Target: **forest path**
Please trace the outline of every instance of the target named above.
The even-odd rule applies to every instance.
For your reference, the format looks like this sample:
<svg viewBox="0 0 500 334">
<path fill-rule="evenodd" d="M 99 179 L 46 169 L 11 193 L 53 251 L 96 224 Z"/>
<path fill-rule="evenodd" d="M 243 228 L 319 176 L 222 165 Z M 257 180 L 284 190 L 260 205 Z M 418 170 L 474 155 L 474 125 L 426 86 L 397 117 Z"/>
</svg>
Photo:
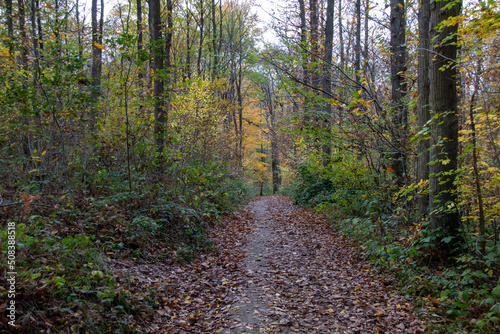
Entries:
<svg viewBox="0 0 500 334">
<path fill-rule="evenodd" d="M 245 208 L 250 211 L 253 216 L 252 230 L 244 248 L 246 255 L 241 261 L 244 268 L 242 272 L 247 277 L 246 284 L 240 286 L 235 295 L 237 302 L 233 304 L 229 316 L 229 323 L 223 333 L 334 333 L 407 332 L 415 332 L 419 324 L 415 316 L 410 313 L 410 304 L 397 294 L 390 281 L 381 278 L 370 265 L 361 260 L 342 236 L 332 232 L 328 226 L 324 217 L 293 205 L 290 200 L 283 197 L 260 197 Z"/>
<path fill-rule="evenodd" d="M 412 311 L 412 305 L 396 292 L 393 279 L 384 278 L 354 250 L 348 239 L 332 231 L 328 225 L 325 217 L 296 206 L 288 198 L 276 196 L 256 198 L 213 230 L 211 235 L 216 251 L 202 256 L 188 265 L 180 267 L 170 274 L 165 295 L 157 295 L 164 307 L 159 311 L 161 316 L 155 326 L 158 330 L 166 328 L 168 333 L 338 333 L 418 333 L 424 328 Z"/>
</svg>

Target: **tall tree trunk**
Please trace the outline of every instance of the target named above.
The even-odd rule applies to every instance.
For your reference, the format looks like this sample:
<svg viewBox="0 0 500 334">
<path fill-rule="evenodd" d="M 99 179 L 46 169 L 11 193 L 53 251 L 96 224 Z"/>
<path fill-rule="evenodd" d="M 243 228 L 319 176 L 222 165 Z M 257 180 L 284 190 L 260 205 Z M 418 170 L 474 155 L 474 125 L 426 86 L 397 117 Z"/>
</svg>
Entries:
<svg viewBox="0 0 500 334">
<path fill-rule="evenodd" d="M 310 32 L 309 45 L 311 45 L 311 51 L 315 56 L 319 56 L 318 52 L 319 48 L 319 33 L 318 28 L 319 30 L 318 0 L 310 0 L 309 4 L 310 24 Z M 319 79 L 319 75 L 317 67 L 315 65 L 311 71 L 311 85 L 314 87 L 320 87 Z"/>
<path fill-rule="evenodd" d="M 142 88 L 143 84 L 144 74 L 142 68 L 143 58 L 142 54 L 143 46 L 143 33 L 142 10 L 142 1 L 144 0 L 137 0 L 136 5 L 137 3 L 137 16 L 136 20 L 137 30 L 137 40 L 138 62 L 139 67 L 138 72 L 138 76 L 139 84 Z"/>
<path fill-rule="evenodd" d="M 81 58 L 83 54 L 82 32 L 82 31 L 80 27 L 80 19 L 79 4 L 79 0 L 76 0 L 76 6 L 75 4 L 76 12 L 76 19 L 78 42 L 78 49 L 79 57 Z"/>
<path fill-rule="evenodd" d="M 354 66 L 356 81 L 359 85 L 360 79 L 360 73 L 361 63 L 361 0 L 356 0 L 355 8 L 356 26 L 356 32 L 355 53 L 355 57 Z"/>
<path fill-rule="evenodd" d="M 406 46 L 405 31 L 406 27 L 405 12 L 405 4 L 404 0 L 391 0 L 391 67 L 392 103 L 394 110 L 393 123 L 395 128 L 393 141 L 394 149 L 400 150 L 392 154 L 391 166 L 398 185 L 401 186 L 405 184 L 404 180 L 406 173 L 406 155 L 402 152 L 406 146 L 405 141 L 408 124 L 406 104 L 404 100 L 407 88 L 406 77 Z"/>
<path fill-rule="evenodd" d="M 39 51 L 39 46 L 43 46 L 43 42 L 39 44 L 39 39 L 37 38 L 41 35 L 37 35 L 37 23 L 39 24 L 38 29 L 39 34 L 41 30 L 41 22 L 40 18 L 36 19 L 36 15 L 38 11 L 38 1 L 32 0 L 31 7 L 31 14 L 32 36 L 32 47 L 34 56 L 32 74 L 33 72 L 33 79 L 32 84 L 34 89 L 33 91 L 32 104 L 32 108 L 34 115 L 36 125 L 41 129 L 42 121 L 42 114 L 39 112 L 37 104 L 38 86 L 38 79 L 40 71 L 40 61 L 41 57 Z M 34 137 L 33 144 L 34 148 L 38 150 L 39 148 L 40 140 L 36 134 Z"/>
<path fill-rule="evenodd" d="M 439 29 L 439 25 L 450 17 L 455 17 L 459 15 L 461 8 L 461 0 L 451 4 L 447 1 L 434 1 L 431 3 L 430 16 L 431 39 L 434 45 L 433 51 L 435 55 L 430 68 L 430 111 L 433 122 L 431 128 L 430 176 L 429 183 L 430 229 L 438 230 L 436 246 L 443 251 L 454 251 L 454 245 L 462 242 L 460 231 L 460 218 L 457 206 L 458 192 L 455 182 L 457 175 L 458 137 L 459 121 L 458 117 L 457 68 L 455 61 L 457 57 L 457 39 L 458 25 L 445 26 Z"/>
<path fill-rule="evenodd" d="M 340 54 L 340 64 L 341 68 L 344 68 L 345 64 L 344 45 L 343 36 L 343 32 L 342 13 L 342 0 L 339 0 L 338 3 L 339 23 L 339 34 Z"/>
<path fill-rule="evenodd" d="M 36 14 L 37 19 L 38 35 L 39 49 L 40 59 L 43 63 L 43 52 L 44 48 L 43 37 L 43 29 L 41 21 L 41 15 L 40 11 L 39 0 L 36 0 L 34 4 L 34 10 Z"/>
<path fill-rule="evenodd" d="M 272 163 L 271 162 L 272 172 L 273 194 L 277 194 L 279 191 L 280 183 L 279 160 L 279 154 L 278 141 L 276 133 L 275 125 L 273 124 L 270 126 L 272 127 L 271 147 Z M 276 122 L 274 121 L 275 117 L 273 113 L 271 120 L 272 123 Z"/>
<path fill-rule="evenodd" d="M 325 52 L 324 59 L 325 60 L 323 74 L 323 97 L 326 99 L 330 98 L 331 92 L 331 68 L 333 48 L 333 37 L 334 27 L 333 23 L 334 19 L 334 12 L 335 0 L 328 0 L 327 4 L 325 30 L 325 37 L 324 48 Z M 323 121 L 325 130 L 329 133 L 330 131 L 330 122 L 332 110 L 332 104 L 325 101 Z M 327 143 L 323 143 L 323 163 L 326 167 L 330 160 L 331 150 L 331 146 L 329 142 L 330 138 L 326 138 Z"/>
<path fill-rule="evenodd" d="M 199 4 L 200 8 L 200 17 L 199 30 L 200 28 L 199 35 L 198 53 L 197 62 L 197 73 L 199 77 L 201 74 L 201 68 L 202 52 L 203 48 L 204 32 L 204 7 L 203 9 L 204 0 L 200 0 Z"/>
<path fill-rule="evenodd" d="M 368 60 L 369 40 L 369 18 L 370 0 L 365 0 L 364 26 L 365 29 L 364 34 L 364 49 L 363 53 L 364 67 L 366 70 L 368 67 Z M 366 73 L 368 72 L 367 70 Z"/>
<path fill-rule="evenodd" d="M 13 16 L 12 8 L 13 10 L 12 4 L 12 0 L 6 0 L 6 11 L 7 35 L 9 39 L 9 44 L 8 42 L 9 48 L 9 53 L 10 57 L 12 57 L 13 51 L 13 39 L 14 35 L 13 24 L 13 19 L 12 14 Z"/>
<path fill-rule="evenodd" d="M 419 17 L 419 38 L 418 61 L 418 90 L 417 113 L 417 119 L 419 130 L 423 131 L 427 123 L 430 119 L 429 105 L 430 85 L 429 79 L 430 45 L 429 27 L 430 13 L 430 0 L 420 0 Z M 419 138 L 418 145 L 417 170 L 417 182 L 429 180 L 429 158 L 430 142 L 427 138 L 427 133 L 421 138 Z M 429 200 L 429 196 L 419 196 L 418 203 L 419 214 L 421 218 L 425 217 L 428 212 Z"/>
<path fill-rule="evenodd" d="M 213 63 L 212 73 L 213 73 L 212 77 L 215 78 L 218 76 L 218 61 L 217 40 L 217 35 L 216 14 L 216 5 L 215 0 L 212 0 L 211 5 L 211 11 L 212 29 L 212 33 Z"/>
<path fill-rule="evenodd" d="M 307 44 L 307 33 L 306 12 L 304 0 L 299 0 L 300 16 L 300 29 L 301 47 L 306 50 Z M 308 85 L 309 81 L 308 60 L 309 58 L 305 50 L 301 50 L 302 59 L 303 77 L 303 81 L 306 86 Z"/>
<path fill-rule="evenodd" d="M 21 42 L 20 43 L 20 63 L 21 69 L 27 73 L 28 71 L 28 55 L 29 51 L 28 40 L 26 29 L 25 5 L 24 0 L 18 0 L 19 29 L 20 33 Z M 27 159 L 31 158 L 30 130 L 29 127 L 30 127 L 28 106 L 26 100 L 22 99 L 20 104 L 21 113 L 23 121 L 24 129 L 22 137 L 22 146 L 24 155 Z M 28 85 L 26 78 L 23 75 L 22 82 L 23 91 L 27 91 Z"/>
<path fill-rule="evenodd" d="M 187 38 L 186 43 L 186 75 L 189 80 L 191 80 L 192 73 L 191 68 L 191 51 L 192 53 L 191 46 L 192 48 L 191 39 L 190 29 L 191 25 L 191 14 L 189 10 L 187 10 L 186 13 L 186 28 L 185 26 Z"/>
<path fill-rule="evenodd" d="M 154 116 L 155 120 L 154 133 L 155 144 L 157 152 L 158 166 L 160 171 L 162 164 L 162 158 L 164 150 L 164 140 L 166 117 L 165 113 L 163 93 L 164 93 L 164 82 L 163 78 L 164 62 L 164 58 L 162 38 L 161 9 L 161 4 L 160 0 L 149 0 L 149 13 L 151 25 L 151 39 L 153 55 L 153 75 L 154 85 L 153 96 L 155 101 Z"/>
<path fill-rule="evenodd" d="M 91 113 L 91 119 L 90 130 L 95 132 L 95 127 L 97 123 L 98 111 L 98 103 L 101 91 L 102 56 L 102 41 L 103 23 L 104 1 L 101 0 L 100 13 L 101 11 L 100 19 L 98 22 L 97 11 L 97 0 L 92 0 L 91 17 L 92 15 L 92 68 L 91 73 L 92 83 L 91 102 L 92 100 Z"/>
</svg>

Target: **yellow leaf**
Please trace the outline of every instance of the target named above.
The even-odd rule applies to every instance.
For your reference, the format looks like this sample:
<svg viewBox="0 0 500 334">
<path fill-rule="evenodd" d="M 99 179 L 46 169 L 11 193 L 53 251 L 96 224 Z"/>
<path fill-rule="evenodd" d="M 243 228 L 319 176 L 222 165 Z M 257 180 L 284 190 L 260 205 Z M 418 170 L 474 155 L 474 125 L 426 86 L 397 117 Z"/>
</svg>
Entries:
<svg viewBox="0 0 500 334">
<path fill-rule="evenodd" d="M 105 49 L 105 48 L 102 44 L 95 42 L 93 42 L 94 46 L 95 46 L 100 49 Z"/>
<path fill-rule="evenodd" d="M 330 313 L 333 313 L 335 311 L 331 308 L 330 307 L 327 311 Z"/>
<path fill-rule="evenodd" d="M 42 152 L 41 157 L 42 157 L 46 154 L 46 150 Z"/>
<path fill-rule="evenodd" d="M 6 82 L 5 81 L 5 85 L 7 89 L 13 88 Z"/>
</svg>

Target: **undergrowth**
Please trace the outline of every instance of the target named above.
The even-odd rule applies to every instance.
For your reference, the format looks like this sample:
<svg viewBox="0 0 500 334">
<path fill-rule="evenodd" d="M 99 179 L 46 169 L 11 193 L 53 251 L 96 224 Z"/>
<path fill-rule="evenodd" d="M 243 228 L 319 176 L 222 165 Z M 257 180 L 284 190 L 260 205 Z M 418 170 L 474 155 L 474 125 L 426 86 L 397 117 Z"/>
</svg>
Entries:
<svg viewBox="0 0 500 334">
<path fill-rule="evenodd" d="M 413 298 L 418 313 L 426 323 L 428 331 L 434 333 L 497 333 L 500 329 L 500 244 L 493 240 L 487 240 L 487 254 L 483 256 L 476 251 L 474 246 L 478 241 L 475 233 L 464 233 L 468 247 L 457 249 L 457 256 L 446 259 L 434 251 L 433 245 L 440 231 L 431 231 L 426 220 L 419 221 L 417 215 L 408 196 L 391 197 L 394 189 L 382 187 L 378 184 L 391 184 L 390 180 L 381 181 L 371 176 L 368 170 L 351 162 L 349 166 L 340 164 L 330 169 L 321 169 L 321 166 L 304 164 L 298 168 L 298 176 L 286 192 L 297 204 L 328 214 L 332 228 L 356 240 L 362 253 L 381 270 L 396 276 L 400 282 L 400 292 Z M 444 240 L 452 247 L 457 247 L 452 237 Z"/>
<path fill-rule="evenodd" d="M 136 181 L 142 184 L 130 190 L 119 174 L 103 168 L 93 175 L 82 170 L 72 181 L 85 180 L 76 190 L 55 195 L 53 191 L 46 193 L 43 187 L 35 182 L 19 183 L 17 191 L 2 191 L 3 204 L 0 214 L 1 227 L 0 238 L 2 255 L 0 305 L 7 301 L 8 291 L 2 287 L 7 286 L 8 270 L 5 266 L 8 253 L 8 224 L 16 228 L 16 323 L 22 324 L 22 330 L 35 333 L 46 330 L 70 332 L 109 333 L 140 333 L 142 326 L 157 308 L 152 290 L 132 288 L 129 275 L 112 272 L 109 267 L 111 261 L 125 261 L 133 263 L 182 263 L 193 259 L 199 251 L 211 249 L 211 243 L 207 237 L 207 228 L 218 223 L 223 215 L 232 211 L 247 199 L 246 187 L 220 163 L 195 163 L 170 167 L 162 177 L 157 175 L 155 180 L 144 178 L 138 172 Z M 11 328 L 0 324 L 0 331 Z"/>
</svg>

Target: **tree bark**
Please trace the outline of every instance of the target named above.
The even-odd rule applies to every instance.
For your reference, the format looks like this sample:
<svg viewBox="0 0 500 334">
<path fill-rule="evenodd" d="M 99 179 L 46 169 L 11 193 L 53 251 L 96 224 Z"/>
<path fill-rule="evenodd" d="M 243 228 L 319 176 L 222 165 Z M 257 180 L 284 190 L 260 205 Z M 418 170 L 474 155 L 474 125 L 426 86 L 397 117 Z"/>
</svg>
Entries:
<svg viewBox="0 0 500 334">
<path fill-rule="evenodd" d="M 455 248 L 453 243 L 462 243 L 460 231 L 460 218 L 457 206 L 458 192 L 455 182 L 457 175 L 458 137 L 459 121 L 458 117 L 457 70 L 455 62 L 457 58 L 457 36 L 458 28 L 456 24 L 438 29 L 439 24 L 451 17 L 455 17 L 459 15 L 461 7 L 461 1 L 455 2 L 451 7 L 448 1 L 435 1 L 431 2 L 430 17 L 431 39 L 434 45 L 432 50 L 435 55 L 430 68 L 430 111 L 433 122 L 431 128 L 430 177 L 429 181 L 430 223 L 430 229 L 438 230 L 436 246 L 443 251 L 453 251 Z"/>
<path fill-rule="evenodd" d="M 325 30 L 325 37 L 324 48 L 325 52 L 324 56 L 323 85 L 323 97 L 326 99 L 330 98 L 331 92 L 331 65 L 333 57 L 333 39 L 334 27 L 333 23 L 334 19 L 334 12 L 335 0 L 328 0 L 327 3 Z M 330 102 L 325 102 L 324 108 L 323 125 L 328 134 L 330 131 L 330 122 L 332 111 L 332 106 Z M 327 166 L 330 160 L 331 152 L 331 147 L 329 142 L 330 138 L 326 138 L 327 143 L 323 143 L 323 165 Z"/>
<path fill-rule="evenodd" d="M 218 76 L 218 61 L 217 40 L 217 35 L 216 14 L 216 7 L 215 0 L 212 0 L 211 5 L 211 9 L 212 31 L 212 38 L 213 56 L 213 60 L 212 77 L 215 78 Z"/>
<path fill-rule="evenodd" d="M 103 21 L 104 4 L 102 0 L 100 8 L 101 13 L 100 20 L 97 19 L 97 0 L 92 0 L 91 17 L 92 15 L 92 67 L 91 72 L 92 84 L 91 99 L 92 103 L 91 110 L 91 117 L 90 130 L 95 132 L 95 127 L 97 123 L 98 111 L 97 105 L 100 96 L 101 88 L 102 58 L 102 43 Z"/>
<path fill-rule="evenodd" d="M 142 10 L 142 0 L 137 0 L 136 5 L 137 3 L 137 16 L 136 20 L 137 28 L 137 40 L 138 62 L 139 66 L 138 75 L 139 84 L 142 88 L 143 84 L 144 74 L 142 70 L 142 65 L 143 59 L 142 61 L 143 39 L 143 33 Z"/>
<path fill-rule="evenodd" d="M 164 81 L 163 77 L 164 63 L 164 56 L 162 38 L 161 9 L 161 4 L 160 0 L 149 0 L 149 13 L 151 25 L 151 39 L 153 55 L 153 81 L 154 79 L 153 97 L 155 101 L 154 116 L 155 120 L 154 133 L 155 144 L 157 153 L 158 165 L 159 169 L 161 170 L 163 152 L 164 152 L 164 143 L 165 125 L 166 119 L 163 96 L 164 90 Z"/>
<path fill-rule="evenodd" d="M 201 64 L 202 54 L 204 35 L 204 10 L 203 5 L 204 1 L 200 0 L 199 2 L 200 10 L 199 8 L 200 13 L 199 30 L 200 28 L 199 35 L 198 53 L 197 62 L 197 73 L 199 77 L 201 74 Z"/>
<path fill-rule="evenodd" d="M 28 39 L 26 29 L 25 5 L 24 0 L 18 0 L 18 9 L 19 21 L 20 39 L 21 37 L 20 46 L 20 65 L 22 70 L 26 72 L 28 71 L 28 52 L 29 54 Z M 22 146 L 24 155 L 27 159 L 31 158 L 30 128 L 30 123 L 29 119 L 27 102 L 23 99 L 20 103 L 21 114 L 23 121 L 24 129 L 22 137 Z M 26 79 L 23 75 L 22 82 L 22 87 L 25 92 L 28 88 L 28 84 Z"/>
<path fill-rule="evenodd" d="M 12 6 L 12 0 L 6 0 L 6 15 L 7 31 L 7 35 L 9 39 L 9 44 L 8 42 L 9 48 L 9 54 L 12 58 L 13 48 L 13 42 L 14 32 L 13 27 Z"/>
<path fill-rule="evenodd" d="M 356 0 L 355 8 L 356 26 L 356 33 L 355 56 L 354 67 L 355 73 L 356 81 L 359 85 L 360 79 L 361 54 L 361 0 Z"/>
<path fill-rule="evenodd" d="M 344 68 L 345 64 L 344 45 L 343 36 L 343 32 L 342 13 L 342 0 L 339 0 L 338 3 L 339 23 L 339 34 L 340 54 L 340 64 L 341 68 Z"/>
<path fill-rule="evenodd" d="M 418 83 L 417 119 L 419 131 L 426 133 L 419 138 L 418 145 L 417 170 L 417 182 L 426 181 L 429 179 L 429 158 L 430 142 L 427 136 L 427 131 L 425 131 L 426 124 L 430 120 L 429 103 L 430 87 L 429 76 L 430 54 L 430 38 L 429 31 L 430 9 L 430 0 L 420 0 L 419 17 L 419 38 L 418 61 Z M 418 207 L 420 218 L 424 218 L 428 214 L 429 196 L 419 196 L 418 201 Z"/>
<path fill-rule="evenodd" d="M 304 0 L 299 0 L 300 18 L 300 29 L 301 47 L 305 49 L 307 46 L 307 32 L 306 13 L 305 4 Z M 302 57 L 303 79 L 305 85 L 307 86 L 309 83 L 308 58 L 309 58 L 305 50 L 301 50 Z"/>
<path fill-rule="evenodd" d="M 405 12 L 405 4 L 404 0 L 391 0 L 391 64 L 392 104 L 394 109 L 393 124 L 395 129 L 394 131 L 393 146 L 400 151 L 392 153 L 391 165 L 398 185 L 402 187 L 405 183 L 404 181 L 406 174 L 406 156 L 403 150 L 406 145 L 405 140 L 408 126 L 407 109 L 404 99 L 406 95 L 407 88 L 406 75 L 406 48 L 405 31 L 406 27 Z"/>
</svg>

